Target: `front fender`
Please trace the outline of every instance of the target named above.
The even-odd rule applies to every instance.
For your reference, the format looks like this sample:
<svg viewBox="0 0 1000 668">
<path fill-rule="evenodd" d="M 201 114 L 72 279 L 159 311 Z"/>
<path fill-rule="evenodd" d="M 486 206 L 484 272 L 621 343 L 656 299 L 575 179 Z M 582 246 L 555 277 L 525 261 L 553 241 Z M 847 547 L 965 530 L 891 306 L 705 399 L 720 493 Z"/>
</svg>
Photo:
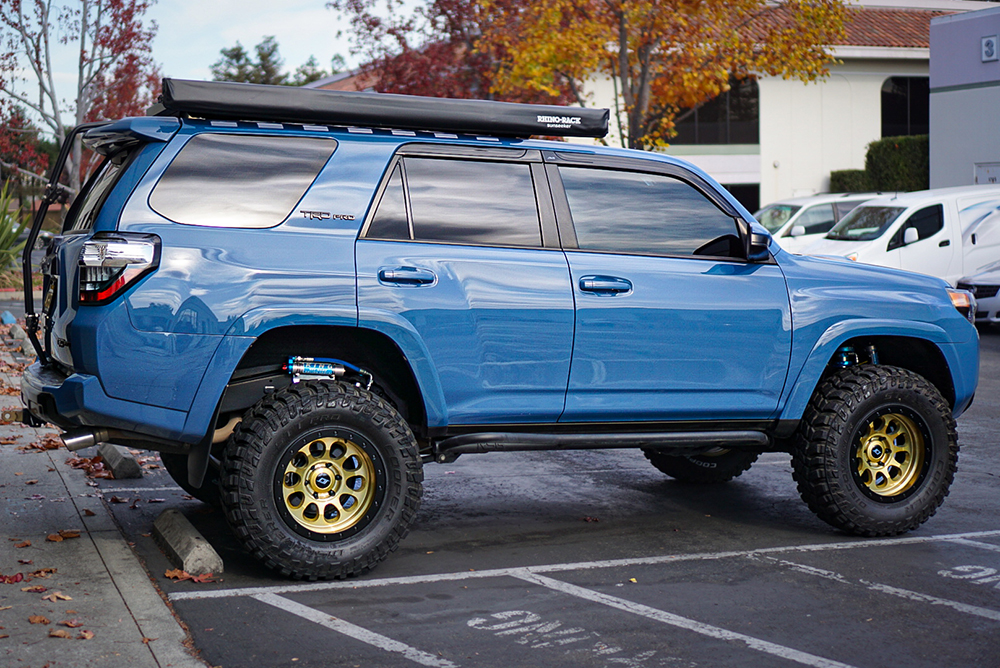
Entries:
<svg viewBox="0 0 1000 668">
<path fill-rule="evenodd" d="M 837 322 L 828 328 L 816 341 L 804 362 L 797 372 L 781 411 L 781 420 L 797 420 L 801 418 L 825 368 L 836 352 L 846 341 L 857 338 L 894 336 L 918 339 L 930 342 L 941 352 L 947 364 L 955 389 L 956 396 L 955 409 L 957 414 L 966 407 L 974 391 L 978 375 L 978 355 L 973 353 L 971 364 L 966 349 L 972 343 L 978 352 L 978 340 L 956 345 L 944 329 L 934 324 L 914 321 L 856 319 Z"/>
</svg>

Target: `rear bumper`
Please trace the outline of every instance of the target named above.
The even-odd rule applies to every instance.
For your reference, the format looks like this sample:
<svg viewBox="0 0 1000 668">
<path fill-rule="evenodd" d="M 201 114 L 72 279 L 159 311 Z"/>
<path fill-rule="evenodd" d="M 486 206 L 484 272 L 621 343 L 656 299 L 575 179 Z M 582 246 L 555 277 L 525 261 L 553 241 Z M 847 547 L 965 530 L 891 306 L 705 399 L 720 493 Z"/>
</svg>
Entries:
<svg viewBox="0 0 1000 668">
<path fill-rule="evenodd" d="M 104 391 L 97 377 L 80 373 L 67 374 L 54 366 L 44 367 L 36 361 L 23 372 L 21 383 L 22 398 L 29 412 L 36 417 L 66 429 L 81 427 L 102 427 L 137 432 L 161 439 L 189 442 L 198 440 L 183 432 L 188 413 L 109 397 Z"/>
</svg>

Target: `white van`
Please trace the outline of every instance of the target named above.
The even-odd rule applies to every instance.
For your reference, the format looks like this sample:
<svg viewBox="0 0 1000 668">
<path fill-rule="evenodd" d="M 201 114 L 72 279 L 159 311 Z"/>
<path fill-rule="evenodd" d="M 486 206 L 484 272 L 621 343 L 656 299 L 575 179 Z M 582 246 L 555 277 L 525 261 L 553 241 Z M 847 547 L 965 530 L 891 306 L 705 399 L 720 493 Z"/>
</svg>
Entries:
<svg viewBox="0 0 1000 668">
<path fill-rule="evenodd" d="M 835 255 L 861 262 L 908 270 L 940 277 L 954 286 L 961 277 L 979 272 L 987 265 L 1000 260 L 1000 186 L 978 185 L 920 191 L 883 196 L 866 202 L 856 208 L 835 225 L 825 237 L 809 245 L 803 252 L 812 255 Z"/>
<path fill-rule="evenodd" d="M 842 193 L 838 194 L 822 194 L 806 197 L 789 198 L 771 203 L 752 214 L 778 241 L 781 247 L 789 252 L 798 253 L 808 245 L 821 238 L 842 218 L 855 207 L 865 201 L 880 195 L 882 193 Z"/>
</svg>

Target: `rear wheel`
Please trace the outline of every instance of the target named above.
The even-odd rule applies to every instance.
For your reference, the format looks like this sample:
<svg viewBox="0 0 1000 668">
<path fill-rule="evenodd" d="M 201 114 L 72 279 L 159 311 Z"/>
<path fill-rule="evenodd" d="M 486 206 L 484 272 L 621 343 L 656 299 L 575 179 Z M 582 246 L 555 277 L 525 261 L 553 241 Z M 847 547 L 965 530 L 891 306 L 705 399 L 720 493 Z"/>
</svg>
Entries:
<svg viewBox="0 0 1000 668">
<path fill-rule="evenodd" d="M 161 452 L 159 455 L 164 468 L 174 481 L 188 494 L 205 503 L 212 505 L 219 505 L 220 501 L 219 476 L 217 468 L 209 467 L 206 473 L 201 487 L 195 487 L 189 483 L 188 474 L 188 455 L 184 454 L 165 453 Z"/>
<path fill-rule="evenodd" d="M 662 454 L 654 450 L 644 450 L 645 457 L 660 471 L 680 481 L 698 483 L 719 483 L 728 481 L 742 474 L 758 459 L 759 453 L 751 451 L 733 450 L 722 448 L 714 448 L 713 450 L 695 455 L 675 456 Z"/>
<path fill-rule="evenodd" d="M 415 518 L 422 492 L 422 470 L 416 442 L 407 424 L 392 407 L 372 393 L 344 384 L 328 381 L 297 384 L 268 396 L 248 412 L 230 440 L 223 459 L 223 503 L 229 523 L 248 550 L 269 567 L 289 577 L 312 579 L 345 577 L 367 572 L 396 548 Z"/>
<path fill-rule="evenodd" d="M 937 389 L 923 377 L 904 369 L 885 366 L 862 365 L 845 368 L 821 381 L 800 424 L 799 441 L 793 453 L 793 472 L 801 497 L 821 519 L 846 532 L 866 536 L 894 535 L 914 529 L 934 514 L 947 495 L 957 467 L 958 449 L 956 426 L 949 407 Z"/>
</svg>

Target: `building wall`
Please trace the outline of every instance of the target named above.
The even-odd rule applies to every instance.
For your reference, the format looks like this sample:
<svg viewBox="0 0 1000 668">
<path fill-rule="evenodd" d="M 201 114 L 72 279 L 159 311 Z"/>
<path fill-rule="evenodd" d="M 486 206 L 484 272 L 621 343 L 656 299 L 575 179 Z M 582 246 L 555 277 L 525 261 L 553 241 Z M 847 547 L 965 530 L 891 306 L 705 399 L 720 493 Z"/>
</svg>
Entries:
<svg viewBox="0 0 1000 668">
<path fill-rule="evenodd" d="M 1000 36 L 1000 8 L 991 8 L 973 13 L 936 19 L 931 22 L 930 109 L 930 184 L 932 188 L 975 184 L 992 178 L 1000 180 L 1000 70 L 1000 60 L 982 60 L 982 37 Z"/>
<path fill-rule="evenodd" d="M 760 166 L 761 202 L 766 203 L 793 196 L 803 196 L 829 191 L 831 170 L 863 169 L 867 145 L 881 137 L 881 89 L 886 79 L 895 76 L 927 76 L 927 59 L 873 59 L 844 59 L 843 64 L 833 66 L 827 78 L 811 83 L 765 76 L 759 80 L 760 98 Z"/>
</svg>

